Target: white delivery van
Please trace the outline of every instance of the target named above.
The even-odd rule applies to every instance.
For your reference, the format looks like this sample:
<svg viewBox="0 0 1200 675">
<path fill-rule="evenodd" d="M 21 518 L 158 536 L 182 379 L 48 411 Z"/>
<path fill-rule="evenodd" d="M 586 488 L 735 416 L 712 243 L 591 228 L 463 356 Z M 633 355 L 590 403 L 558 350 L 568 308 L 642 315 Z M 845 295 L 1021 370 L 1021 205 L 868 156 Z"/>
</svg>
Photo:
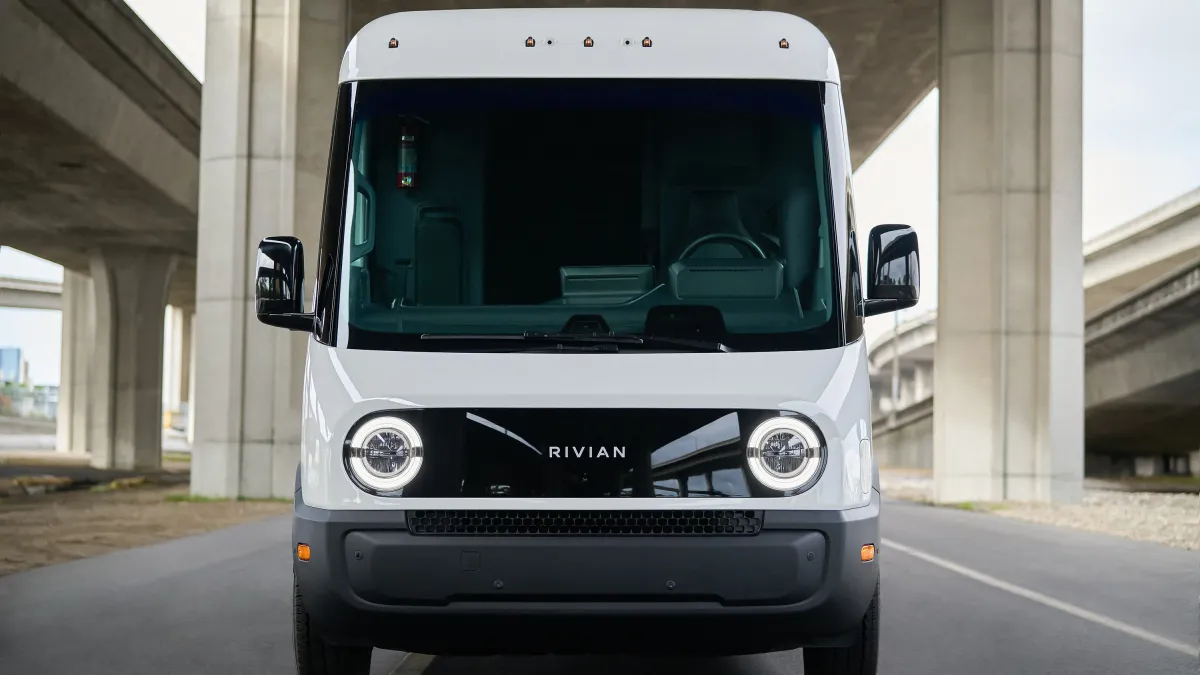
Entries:
<svg viewBox="0 0 1200 675">
<path fill-rule="evenodd" d="M 645 652 L 744 653 L 803 648 L 807 673 L 874 673 L 878 640 L 880 498 L 874 473 L 864 317 L 912 306 L 918 298 L 917 236 L 906 226 L 883 225 L 870 230 L 866 265 L 858 257 L 846 128 L 835 58 L 823 34 L 795 15 L 763 12 L 666 9 L 498 10 L 408 12 L 379 18 L 355 35 L 342 61 L 312 304 L 305 312 L 302 244 L 291 236 L 261 242 L 256 287 L 259 320 L 308 334 L 301 458 L 295 489 L 294 546 L 296 652 L 301 673 L 367 673 L 372 647 L 436 654 Z"/>
</svg>

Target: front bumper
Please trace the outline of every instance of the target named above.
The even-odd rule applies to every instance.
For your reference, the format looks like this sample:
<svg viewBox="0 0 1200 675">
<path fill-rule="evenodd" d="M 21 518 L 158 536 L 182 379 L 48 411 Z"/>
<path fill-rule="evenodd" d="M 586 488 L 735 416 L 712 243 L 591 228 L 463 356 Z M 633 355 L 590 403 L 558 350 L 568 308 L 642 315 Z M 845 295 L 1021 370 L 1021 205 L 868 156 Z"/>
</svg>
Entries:
<svg viewBox="0 0 1200 675">
<path fill-rule="evenodd" d="M 623 653 L 673 652 L 734 654 L 851 644 L 878 583 L 878 562 L 862 563 L 859 551 L 864 544 L 878 544 L 879 494 L 867 506 L 843 511 L 761 511 L 762 530 L 751 536 L 629 536 L 413 535 L 402 511 L 330 511 L 305 506 L 297 491 L 293 529 L 293 561 L 296 543 L 309 544 L 311 560 L 293 562 L 300 593 L 317 629 L 330 642 L 434 654 L 543 653 Z"/>
</svg>

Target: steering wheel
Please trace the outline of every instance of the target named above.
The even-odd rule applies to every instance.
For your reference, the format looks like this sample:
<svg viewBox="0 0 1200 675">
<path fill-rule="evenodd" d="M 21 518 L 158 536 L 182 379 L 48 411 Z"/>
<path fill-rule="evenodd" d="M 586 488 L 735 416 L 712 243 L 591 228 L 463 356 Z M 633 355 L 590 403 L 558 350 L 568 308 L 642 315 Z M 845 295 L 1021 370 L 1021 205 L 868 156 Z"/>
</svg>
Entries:
<svg viewBox="0 0 1200 675">
<path fill-rule="evenodd" d="M 679 257 L 680 260 L 687 259 L 694 250 L 703 244 L 715 241 L 728 241 L 738 244 L 737 248 L 744 248 L 749 250 L 753 255 L 748 257 L 757 257 L 763 259 L 768 257 L 758 243 L 748 237 L 742 235 L 730 233 L 713 233 L 702 236 L 690 243 L 684 250 Z"/>
</svg>

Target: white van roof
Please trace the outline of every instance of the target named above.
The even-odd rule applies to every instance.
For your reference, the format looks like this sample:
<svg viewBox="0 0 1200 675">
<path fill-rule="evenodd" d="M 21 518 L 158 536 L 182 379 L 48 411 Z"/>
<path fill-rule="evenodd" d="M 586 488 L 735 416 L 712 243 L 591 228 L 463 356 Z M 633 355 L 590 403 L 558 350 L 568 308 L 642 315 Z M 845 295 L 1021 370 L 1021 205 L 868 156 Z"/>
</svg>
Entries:
<svg viewBox="0 0 1200 675">
<path fill-rule="evenodd" d="M 495 9 L 418 11 L 390 14 L 370 22 L 352 39 L 341 64 L 339 82 L 376 79 L 491 78 L 582 78 L 777 79 L 840 82 L 836 61 L 828 42 L 819 29 L 803 19 L 787 13 L 739 10 L 596 8 L 568 8 L 560 9 Z"/>
</svg>

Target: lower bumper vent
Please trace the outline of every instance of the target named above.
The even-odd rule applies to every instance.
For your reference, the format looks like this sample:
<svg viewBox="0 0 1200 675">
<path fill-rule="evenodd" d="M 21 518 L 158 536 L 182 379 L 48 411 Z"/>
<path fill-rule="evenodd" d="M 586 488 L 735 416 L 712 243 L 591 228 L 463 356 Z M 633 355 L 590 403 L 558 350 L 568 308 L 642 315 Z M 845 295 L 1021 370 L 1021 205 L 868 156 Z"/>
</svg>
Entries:
<svg viewBox="0 0 1200 675">
<path fill-rule="evenodd" d="M 405 513 L 409 533 L 417 535 L 555 536 L 754 536 L 762 529 L 762 511 L 695 510 L 671 511 L 566 511 L 414 510 Z"/>
</svg>

